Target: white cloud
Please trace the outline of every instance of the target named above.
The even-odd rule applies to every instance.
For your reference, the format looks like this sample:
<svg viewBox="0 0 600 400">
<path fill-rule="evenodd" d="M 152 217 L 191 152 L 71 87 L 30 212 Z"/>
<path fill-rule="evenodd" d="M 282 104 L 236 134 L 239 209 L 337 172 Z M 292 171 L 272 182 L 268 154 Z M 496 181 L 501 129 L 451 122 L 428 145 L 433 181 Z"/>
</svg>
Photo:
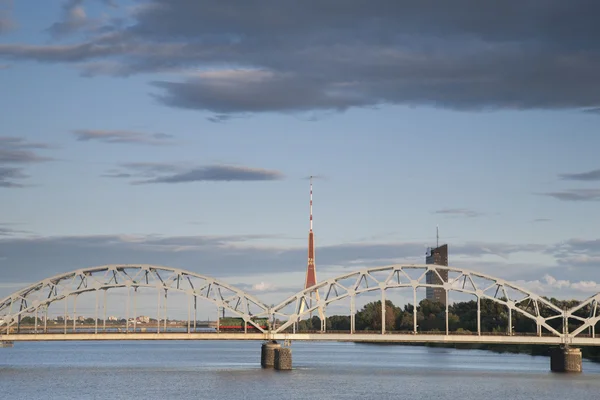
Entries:
<svg viewBox="0 0 600 400">
<path fill-rule="evenodd" d="M 262 292 L 263 291 L 270 291 L 275 289 L 275 287 L 273 284 L 266 282 L 264 282 L 260 281 L 262 282 L 253 285 L 252 288 L 253 290 Z"/>
<path fill-rule="evenodd" d="M 523 280 L 515 281 L 515 284 L 530 290 L 535 293 L 541 295 L 556 295 L 557 291 L 561 291 L 561 294 L 570 293 L 595 293 L 600 292 L 600 284 L 594 281 L 581 281 L 573 282 L 569 280 L 560 280 L 546 273 L 541 280 L 533 280 L 527 281 Z"/>
</svg>

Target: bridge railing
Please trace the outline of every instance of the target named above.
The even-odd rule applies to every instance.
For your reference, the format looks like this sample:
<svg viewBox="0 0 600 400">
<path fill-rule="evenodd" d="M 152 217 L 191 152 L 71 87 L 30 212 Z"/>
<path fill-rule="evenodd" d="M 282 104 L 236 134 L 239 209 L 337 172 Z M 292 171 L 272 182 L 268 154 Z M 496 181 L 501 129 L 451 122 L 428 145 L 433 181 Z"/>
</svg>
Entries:
<svg viewBox="0 0 600 400">
<path fill-rule="evenodd" d="M 429 334 L 418 326 L 417 290 L 431 290 L 445 299 L 444 328 L 432 334 L 459 335 L 555 336 L 563 338 L 565 343 L 575 337 L 595 336 L 595 327 L 600 321 L 598 309 L 600 293 L 568 310 L 561 309 L 547 299 L 502 279 L 459 268 L 423 264 L 397 265 L 363 269 L 326 280 L 293 295 L 276 306 L 269 307 L 255 297 L 222 281 L 183 270 L 159 266 L 126 264 L 96 267 L 78 270 L 48 278 L 16 292 L 0 301 L 0 335 L 31 330 L 21 323 L 24 316 L 34 316 L 34 331 L 48 331 L 48 307 L 55 302 L 73 300 L 73 310 L 64 310 L 64 322 L 61 328 L 64 333 L 77 332 L 75 318 L 78 295 L 95 292 L 94 334 L 111 328 L 106 322 L 106 295 L 114 289 L 125 289 L 127 294 L 126 332 L 137 331 L 135 297 L 139 288 L 154 289 L 157 295 L 157 331 L 167 331 L 167 301 L 169 292 L 182 293 L 188 300 L 187 332 L 196 331 L 197 300 L 209 301 L 219 310 L 224 310 L 242 320 L 245 333 L 249 325 L 255 331 L 266 333 L 298 332 L 300 322 L 315 314 L 321 322 L 320 332 L 327 332 L 327 312 L 330 307 L 348 303 L 349 333 L 358 333 L 356 319 L 359 296 L 369 294 L 380 300 L 381 308 L 379 312 L 381 320 L 379 334 L 393 334 L 399 332 L 410 332 L 414 334 Z M 412 331 L 395 331 L 386 325 L 387 298 L 395 289 L 404 289 L 413 296 Z M 454 292 L 474 297 L 476 305 L 476 330 L 455 332 L 449 322 L 449 295 Z M 506 332 L 485 332 L 482 328 L 482 304 L 489 302 L 502 306 L 506 311 Z M 525 318 L 535 326 L 536 333 L 514 332 L 512 328 L 515 318 Z M 267 320 L 266 328 L 257 322 L 260 317 Z M 128 307 L 132 301 L 133 296 L 133 308 Z M 68 322 L 68 315 L 74 318 Z"/>
</svg>

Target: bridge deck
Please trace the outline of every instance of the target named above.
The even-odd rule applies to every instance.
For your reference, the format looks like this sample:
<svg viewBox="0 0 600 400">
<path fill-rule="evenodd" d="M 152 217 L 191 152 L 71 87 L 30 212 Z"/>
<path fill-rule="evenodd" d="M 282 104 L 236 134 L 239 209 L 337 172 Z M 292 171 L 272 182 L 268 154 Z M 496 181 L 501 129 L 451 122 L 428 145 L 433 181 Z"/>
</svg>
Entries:
<svg viewBox="0 0 600 400">
<path fill-rule="evenodd" d="M 277 340 L 306 341 L 370 342 L 391 343 L 442 343 L 455 344 L 459 343 L 486 344 L 522 344 L 559 345 L 564 343 L 564 338 L 553 336 L 502 336 L 484 335 L 480 336 L 474 335 L 439 335 L 429 334 L 425 335 L 401 334 L 360 334 L 338 333 L 306 333 L 286 334 L 240 333 L 209 333 L 205 332 L 189 333 L 174 332 L 160 333 L 112 333 L 78 333 L 66 334 L 58 333 L 36 334 L 20 334 L 0 335 L 0 341 L 102 341 L 125 340 L 248 340 L 261 341 L 269 339 Z M 582 337 L 576 337 L 569 340 L 569 344 L 575 346 L 600 346 L 600 338 Z"/>
</svg>

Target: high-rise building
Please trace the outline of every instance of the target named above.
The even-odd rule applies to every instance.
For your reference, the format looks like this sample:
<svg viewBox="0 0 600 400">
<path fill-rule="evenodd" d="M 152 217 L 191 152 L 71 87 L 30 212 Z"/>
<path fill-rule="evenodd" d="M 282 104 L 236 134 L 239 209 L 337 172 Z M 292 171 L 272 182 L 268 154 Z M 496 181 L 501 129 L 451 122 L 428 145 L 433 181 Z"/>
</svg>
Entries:
<svg viewBox="0 0 600 400">
<path fill-rule="evenodd" d="M 448 266 L 448 245 L 444 244 L 435 248 L 429 248 L 426 255 L 426 264 L 431 264 L 444 266 Z M 426 277 L 426 284 L 443 284 L 442 280 L 447 283 L 448 279 L 448 270 L 437 269 L 438 276 L 435 272 L 431 271 L 427 272 Z M 436 288 L 426 287 L 426 299 L 439 302 L 445 305 L 446 303 L 446 294 L 444 288 Z"/>
</svg>

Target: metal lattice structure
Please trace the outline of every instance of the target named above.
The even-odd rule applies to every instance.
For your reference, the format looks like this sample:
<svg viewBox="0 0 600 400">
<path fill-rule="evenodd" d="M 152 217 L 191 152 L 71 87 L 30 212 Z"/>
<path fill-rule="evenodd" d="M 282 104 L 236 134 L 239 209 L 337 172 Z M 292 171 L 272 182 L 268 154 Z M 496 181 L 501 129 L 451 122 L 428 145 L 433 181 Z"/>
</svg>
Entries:
<svg viewBox="0 0 600 400">
<path fill-rule="evenodd" d="M 47 331 L 48 309 L 52 303 L 65 301 L 64 335 L 68 333 L 66 320 L 68 300 L 72 299 L 73 328 L 70 333 L 76 333 L 75 324 L 77 297 L 82 293 L 95 292 L 95 314 L 93 331 L 88 332 L 87 339 L 100 338 L 97 333 L 106 333 L 106 295 L 111 289 L 123 288 L 127 289 L 127 324 L 132 315 L 135 333 L 135 298 L 138 288 L 155 289 L 157 294 L 157 315 L 156 334 L 167 334 L 167 295 L 172 290 L 187 295 L 188 303 L 187 335 L 191 333 L 191 320 L 195 336 L 186 336 L 182 338 L 210 337 L 196 332 L 196 304 L 198 299 L 211 302 L 220 310 L 225 310 L 245 321 L 243 331 L 236 334 L 253 340 L 270 338 L 301 339 L 303 334 L 295 335 L 299 322 L 314 313 L 321 319 L 320 333 L 326 333 L 327 306 L 349 300 L 350 328 L 347 334 L 333 333 L 319 337 L 330 336 L 340 340 L 349 340 L 351 335 L 356 335 L 357 296 L 368 293 L 378 295 L 381 301 L 381 340 L 395 336 L 405 341 L 426 337 L 417 328 L 417 290 L 424 288 L 443 290 L 446 296 L 445 333 L 440 332 L 441 337 L 432 340 L 447 341 L 449 333 L 449 294 L 455 292 L 471 295 L 476 299 L 477 323 L 477 336 L 469 338 L 470 342 L 491 340 L 482 336 L 481 326 L 482 300 L 502 305 L 507 311 L 507 331 L 503 334 L 506 339 L 498 338 L 494 343 L 523 341 L 529 343 L 560 343 L 566 345 L 577 342 L 586 345 L 600 345 L 595 333 L 595 327 L 600 321 L 599 305 L 600 292 L 570 309 L 563 310 L 544 298 L 505 280 L 465 269 L 427 264 L 396 265 L 364 269 L 326 280 L 299 292 L 276 306 L 270 307 L 246 292 L 213 278 L 178 269 L 161 266 L 128 264 L 102 266 L 82 269 L 48 278 L 16 292 L 0 301 L 0 337 L 19 333 L 20 319 L 25 316 L 35 316 L 34 333 L 49 333 L 44 336 L 57 341 L 56 332 L 52 335 Z M 397 288 L 412 292 L 413 331 L 408 334 L 386 332 L 386 297 Z M 537 335 L 527 337 L 513 332 L 512 325 L 515 312 L 532 321 L 537 327 Z M 258 318 L 268 318 L 266 329 L 254 320 Z M 43 329 L 38 329 L 38 315 L 45 316 Z M 212 336 L 228 339 L 237 338 L 235 334 L 228 334 Z M 440 279 L 426 280 L 427 274 L 433 274 Z M 304 340 L 320 340 L 313 336 L 304 336 Z M 314 292 L 321 294 L 315 304 L 313 296 Z M 133 296 L 134 308 L 130 310 L 130 296 Z M 455 335 L 453 340 L 468 341 Z M 138 337 L 149 337 L 141 332 Z M 217 311 L 217 328 L 220 316 Z M 101 308 L 104 316 L 98 315 Z M 253 332 L 248 332 L 248 327 L 252 327 Z"/>
<path fill-rule="evenodd" d="M 14 293 L 0 301 L 0 319 L 4 322 L 0 327 L 0 334 L 10 332 L 10 328 L 18 327 L 22 316 L 35 314 L 35 331 L 38 331 L 38 315 L 46 315 L 43 321 L 47 321 L 48 306 L 55 302 L 73 297 L 73 316 L 75 316 L 77 295 L 88 292 L 96 291 L 95 326 L 95 333 L 98 333 L 99 309 L 100 297 L 103 297 L 104 307 L 104 329 L 106 329 L 106 291 L 117 288 L 127 288 L 127 312 L 129 315 L 129 297 L 132 288 L 134 297 L 138 288 L 154 288 L 157 292 L 157 329 L 160 333 L 161 309 L 161 299 L 164 295 L 164 327 L 166 331 L 166 322 L 167 300 L 169 291 L 177 291 L 187 294 L 189 300 L 188 307 L 188 331 L 190 330 L 192 317 L 192 302 L 195 313 L 198 299 L 210 301 L 218 307 L 229 311 L 242 318 L 261 332 L 266 331 L 253 321 L 253 317 L 268 316 L 268 307 L 259 300 L 241 290 L 216 279 L 175 268 L 149 265 L 111 265 L 88 268 L 50 277 Z M 66 330 L 67 301 L 65 301 L 65 334 Z M 258 310 L 254 315 L 250 310 Z M 135 306 L 132 311 L 135 319 Z M 197 318 L 194 318 L 194 329 Z M 45 332 L 48 326 L 43 326 Z"/>
<path fill-rule="evenodd" d="M 590 297 L 576 306 L 570 309 L 565 311 L 565 319 L 569 320 L 569 319 L 577 321 L 581 324 L 577 329 L 569 334 L 573 337 L 579 335 L 587 329 L 591 331 L 591 336 L 595 338 L 595 327 L 600 321 L 600 316 L 598 311 L 600 299 L 600 292 L 595 295 Z M 586 317 L 582 316 L 580 312 L 587 308 L 589 309 Z M 578 311 L 580 315 L 577 315 Z"/>
<path fill-rule="evenodd" d="M 291 327 L 295 330 L 296 323 L 314 311 L 319 311 L 320 315 L 325 314 L 326 306 L 350 297 L 351 334 L 355 332 L 356 296 L 360 294 L 375 291 L 381 291 L 382 321 L 385 320 L 386 290 L 397 288 L 411 288 L 413 292 L 413 304 L 417 305 L 417 288 L 442 288 L 446 294 L 446 334 L 449 334 L 448 313 L 448 293 L 454 291 L 472 295 L 477 298 L 477 333 L 481 335 L 481 299 L 488 299 L 507 307 L 508 311 L 509 326 L 512 326 L 512 313 L 517 312 L 534 321 L 537 326 L 537 332 L 540 337 L 543 329 L 558 337 L 564 334 L 548 324 L 550 320 L 564 319 L 564 311 L 545 299 L 527 290 L 501 279 L 464 269 L 427 264 L 425 265 L 397 265 L 365 269 L 329 279 L 290 297 L 272 310 L 274 316 L 287 321 L 278 327 L 274 332 L 282 332 Z M 316 290 L 321 291 L 321 301 L 309 307 L 309 294 Z M 440 283 L 426 284 L 426 275 L 429 271 L 437 276 Z M 417 307 L 413 307 L 413 331 L 417 334 Z M 446 283 L 439 274 L 439 270 L 447 270 L 449 275 Z M 293 312 L 287 314 L 284 310 L 293 304 Z M 326 324 L 322 319 L 320 329 L 324 332 Z M 385 323 L 382 323 L 382 334 L 385 334 Z"/>
</svg>

